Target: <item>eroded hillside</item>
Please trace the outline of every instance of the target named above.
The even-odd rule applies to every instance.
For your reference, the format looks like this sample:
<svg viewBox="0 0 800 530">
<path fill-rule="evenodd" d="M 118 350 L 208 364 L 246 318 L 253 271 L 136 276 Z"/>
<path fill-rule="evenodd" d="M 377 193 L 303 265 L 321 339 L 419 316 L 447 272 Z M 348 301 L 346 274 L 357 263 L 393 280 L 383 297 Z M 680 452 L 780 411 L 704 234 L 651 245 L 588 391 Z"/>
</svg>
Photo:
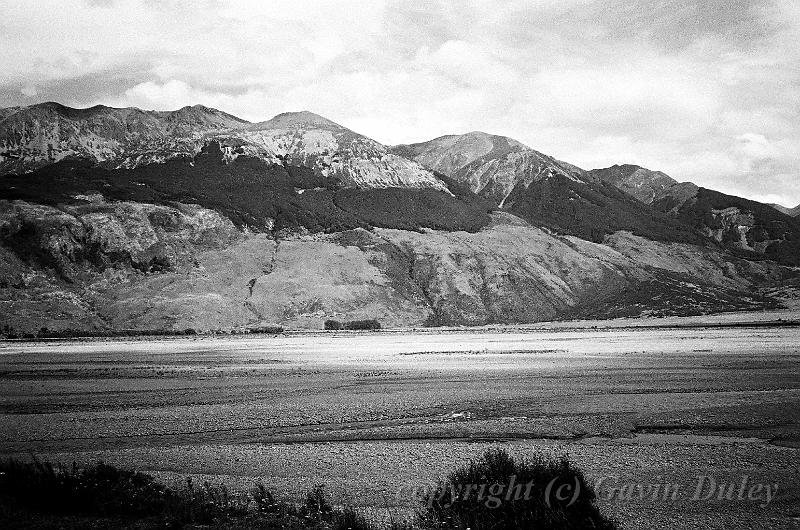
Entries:
<svg viewBox="0 0 800 530">
<path fill-rule="evenodd" d="M 0 287 L 5 323 L 20 329 L 184 329 L 217 330 L 275 324 L 303 328 L 320 328 L 326 318 L 349 320 L 377 317 L 386 326 L 407 326 L 531 322 L 565 317 L 676 314 L 771 307 L 776 303 L 758 296 L 758 287 L 777 284 L 788 271 L 769 262 L 753 263 L 693 245 L 658 243 L 620 232 L 603 244 L 550 234 L 508 214 L 494 214 L 491 225 L 475 233 L 362 228 L 329 234 L 285 233 L 280 237 L 237 230 L 229 220 L 206 208 L 176 203 L 170 206 L 123 202 L 108 203 L 94 196 L 85 205 L 57 208 L 20 202 L 3 205 Z"/>
</svg>

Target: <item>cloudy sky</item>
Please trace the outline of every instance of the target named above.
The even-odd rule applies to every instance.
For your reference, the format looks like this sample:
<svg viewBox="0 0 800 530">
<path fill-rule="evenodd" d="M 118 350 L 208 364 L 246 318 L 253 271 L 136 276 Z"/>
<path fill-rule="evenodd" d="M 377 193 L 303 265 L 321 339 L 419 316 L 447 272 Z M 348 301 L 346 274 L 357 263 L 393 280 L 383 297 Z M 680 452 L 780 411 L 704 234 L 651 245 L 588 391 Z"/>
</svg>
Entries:
<svg viewBox="0 0 800 530">
<path fill-rule="evenodd" d="M 796 0 L 473 0 L 429 1 L 363 0 L 178 1 L 68 0 L 25 2 L 0 1 L 0 108 L 52 100 L 73 106 L 107 105 L 169 110 L 200 102 L 257 122 L 288 110 L 311 110 L 387 144 L 421 141 L 445 134 L 478 130 L 510 136 L 539 150 L 588 169 L 632 162 L 726 192 L 790 206 L 800 203 L 800 3 Z"/>
</svg>

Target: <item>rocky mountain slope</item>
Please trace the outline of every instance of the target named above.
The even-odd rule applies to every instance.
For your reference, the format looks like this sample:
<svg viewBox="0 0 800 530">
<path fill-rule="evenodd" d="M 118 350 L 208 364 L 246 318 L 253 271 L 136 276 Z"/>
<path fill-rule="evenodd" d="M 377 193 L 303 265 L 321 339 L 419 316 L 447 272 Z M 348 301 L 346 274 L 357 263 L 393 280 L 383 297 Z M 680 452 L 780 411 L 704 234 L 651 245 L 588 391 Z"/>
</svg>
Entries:
<svg viewBox="0 0 800 530">
<path fill-rule="evenodd" d="M 678 220 L 654 210 L 626 193 L 610 180 L 601 178 L 605 173 L 587 172 L 579 168 L 538 152 L 513 139 L 479 132 L 473 132 L 463 135 L 445 136 L 426 142 L 394 147 L 395 152 L 412 158 L 428 168 L 449 177 L 478 195 L 491 200 L 500 208 L 513 213 L 536 225 L 597 242 L 619 230 L 627 230 L 650 239 L 683 242 L 700 242 L 702 236 Z"/>
<path fill-rule="evenodd" d="M 480 133 L 470 133 L 465 135 L 441 137 L 427 142 L 396 147 L 395 151 L 412 157 L 427 167 L 447 175 L 480 195 L 493 199 L 498 206 L 539 226 L 598 242 L 617 231 L 624 230 L 658 241 L 718 244 L 742 255 L 772 259 L 791 265 L 800 264 L 800 225 L 788 215 L 778 213 L 770 206 L 701 188 L 691 183 L 679 183 L 664 173 L 632 165 L 617 165 L 607 168 L 584 171 L 537 152 L 512 139 Z"/>
<path fill-rule="evenodd" d="M 689 182 L 679 183 L 664 173 L 632 165 L 623 165 L 589 171 L 604 182 L 608 183 L 686 225 L 693 227 L 706 238 L 738 254 L 753 257 L 764 257 L 791 265 L 800 265 L 800 223 L 790 215 L 791 210 L 782 211 L 776 207 L 706 189 Z"/>
<path fill-rule="evenodd" d="M 652 171 L 639 166 L 625 164 L 627 165 L 615 165 L 608 168 L 589 170 L 589 174 L 618 188 L 629 195 L 646 204 L 650 204 L 666 190 L 678 182 L 661 171 Z"/>
<path fill-rule="evenodd" d="M 82 159 L 92 161 L 107 169 L 132 168 L 182 157 L 193 157 L 211 141 L 219 142 L 228 161 L 243 154 L 273 164 L 301 165 L 340 185 L 365 188 L 390 187 L 425 188 L 447 191 L 446 184 L 418 164 L 394 154 L 381 144 L 310 112 L 285 113 L 265 122 L 254 124 L 214 109 L 201 106 L 188 107 L 168 112 L 146 111 L 135 108 L 114 108 L 99 106 L 86 109 L 75 109 L 55 103 L 45 103 L 31 106 L 5 110 L 0 119 L 0 175 L 25 173 L 65 159 Z"/>
<path fill-rule="evenodd" d="M 143 111 L 136 108 L 113 108 L 100 106 L 84 109 L 75 109 L 55 103 L 43 103 L 35 105 L 6 110 L 0 117 L 0 174 L 21 174 L 67 158 L 79 158 L 94 161 L 106 167 L 134 167 L 138 165 L 157 162 L 184 155 L 194 155 L 209 132 L 241 127 L 248 122 L 217 110 L 201 106 L 187 107 L 172 112 Z"/>
<path fill-rule="evenodd" d="M 691 188 L 684 186 L 667 189 L 654 203 L 653 206 L 698 229 L 706 236 L 739 255 L 753 257 L 763 257 L 790 265 L 800 265 L 800 219 L 780 212 L 769 205 L 695 186 Z"/>
<path fill-rule="evenodd" d="M 467 186 L 476 194 L 490 199 L 502 207 L 513 190 L 521 185 L 526 187 L 534 182 L 558 175 L 570 179 L 586 175 L 583 170 L 538 152 L 513 139 L 476 131 L 461 135 L 444 136 L 422 143 L 394 146 L 394 152 L 418 162 L 427 168 L 443 174 Z"/>
<path fill-rule="evenodd" d="M 791 275 L 787 270 L 770 262 L 757 263 L 735 258 L 723 252 L 691 245 L 658 243 L 621 232 L 604 244 L 554 235 L 507 214 L 494 214 L 492 223 L 477 233 L 432 231 L 423 233 L 393 229 L 356 229 L 327 234 L 286 234 L 282 237 L 236 230 L 233 224 L 215 211 L 178 203 L 168 206 L 123 201 L 109 202 L 92 195 L 83 204 L 56 208 L 17 201 L 1 204 L 3 244 L 0 248 L 0 304 L 3 308 L 2 324 L 29 330 L 45 326 L 51 329 L 230 329 L 276 324 L 317 330 L 328 317 L 343 320 L 378 318 L 385 326 L 508 323 L 579 317 L 685 314 L 776 307 L 776 302 L 760 295 L 761 287 L 777 285 Z"/>
<path fill-rule="evenodd" d="M 776 217 L 767 219 L 755 204 L 737 203 L 738 213 L 728 213 L 729 202 L 692 185 L 675 184 L 648 205 L 616 187 L 639 170 L 617 179 L 589 173 L 505 138 L 475 133 L 390 149 L 313 113 L 287 113 L 254 125 L 212 109 L 191 107 L 168 113 L 99 107 L 81 110 L 45 104 L 0 112 L 0 138 L 4 140 L 0 180 L 0 325 L 23 329 L 236 329 L 276 324 L 319 329 L 325 320 L 377 318 L 386 326 L 448 325 L 528 322 L 560 318 L 687 314 L 777 307 L 782 286 L 796 280 L 797 271 L 761 257 L 790 262 L 792 219 L 770 208 Z M 746 224 L 747 212 L 755 212 L 751 228 L 740 238 L 750 249 L 727 247 L 730 232 Z"/>
<path fill-rule="evenodd" d="M 415 162 L 392 153 L 386 146 L 310 112 L 283 113 L 268 121 L 251 125 L 231 133 L 233 138 L 224 138 L 223 146 L 232 141 L 236 145 L 232 151 L 268 160 L 276 158 L 292 165 L 308 167 L 327 179 L 334 180 L 338 186 L 368 188 L 404 187 L 446 190 L 446 186 L 430 172 Z"/>
</svg>

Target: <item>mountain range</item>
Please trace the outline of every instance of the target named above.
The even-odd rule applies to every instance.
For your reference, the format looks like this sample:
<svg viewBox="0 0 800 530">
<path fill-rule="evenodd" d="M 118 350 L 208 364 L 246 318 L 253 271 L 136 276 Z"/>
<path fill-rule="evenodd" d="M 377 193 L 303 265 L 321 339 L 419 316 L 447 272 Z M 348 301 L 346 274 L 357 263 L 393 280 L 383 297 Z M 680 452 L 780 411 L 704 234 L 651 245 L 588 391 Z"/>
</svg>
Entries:
<svg viewBox="0 0 800 530">
<path fill-rule="evenodd" d="M 767 205 L 677 181 L 663 173 L 627 164 L 588 171 L 539 152 L 511 138 L 478 132 L 389 147 L 310 112 L 285 113 L 258 124 L 200 105 L 167 112 L 99 106 L 77 110 L 53 102 L 0 110 L 0 302 L 5 308 L 0 324 L 20 329 L 234 329 L 272 324 L 317 328 L 326 319 L 376 318 L 390 326 L 514 323 L 566 318 L 688 314 L 781 307 L 796 290 L 800 252 L 800 219 Z"/>
</svg>

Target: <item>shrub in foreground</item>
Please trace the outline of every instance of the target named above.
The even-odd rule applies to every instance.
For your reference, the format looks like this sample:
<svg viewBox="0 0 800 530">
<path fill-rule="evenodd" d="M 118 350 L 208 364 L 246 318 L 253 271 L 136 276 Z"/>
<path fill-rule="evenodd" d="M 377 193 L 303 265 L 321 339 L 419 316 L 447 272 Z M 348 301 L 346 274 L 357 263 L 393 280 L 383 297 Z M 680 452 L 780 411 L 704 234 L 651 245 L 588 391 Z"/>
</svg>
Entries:
<svg viewBox="0 0 800 530">
<path fill-rule="evenodd" d="M 566 459 L 552 460 L 537 456 L 528 460 L 515 460 L 502 450 L 489 450 L 480 459 L 450 473 L 423 501 L 420 518 L 424 526 L 434 528 L 511 530 L 516 529 L 615 529 L 615 524 L 600 513 L 595 504 L 595 493 L 581 471 Z"/>
<path fill-rule="evenodd" d="M 158 483 L 149 475 L 125 470 L 101 463 L 83 468 L 76 466 L 56 466 L 41 462 L 25 463 L 9 459 L 0 463 L 0 528 L 13 528 L 21 526 L 32 528 L 47 527 L 67 529 L 91 528 L 194 528 L 198 526 L 214 529 L 344 529 L 361 530 L 370 528 L 363 517 L 350 509 L 336 510 L 327 502 L 323 486 L 316 486 L 308 493 L 305 503 L 300 505 L 276 501 L 272 493 L 260 483 L 250 494 L 231 494 L 224 486 L 196 485 L 189 478 L 184 489 L 172 489 Z"/>
<path fill-rule="evenodd" d="M 70 530 L 81 528 L 157 528 L 262 529 L 369 530 L 373 528 L 364 516 L 350 507 L 336 508 L 326 498 L 324 486 L 314 486 L 302 504 L 277 501 L 273 493 L 260 483 L 249 493 L 232 494 L 223 486 L 214 487 L 206 483 L 198 488 L 189 478 L 184 489 L 173 489 L 157 483 L 151 476 L 102 464 L 82 468 L 10 460 L 0 463 L 0 527 L 59 528 Z M 601 514 L 594 503 L 595 496 L 580 470 L 566 460 L 548 460 L 540 457 L 517 461 L 501 450 L 490 450 L 479 460 L 452 472 L 422 502 L 418 519 L 413 523 L 392 521 L 391 530 L 442 529 L 615 529 L 615 525 Z"/>
</svg>

